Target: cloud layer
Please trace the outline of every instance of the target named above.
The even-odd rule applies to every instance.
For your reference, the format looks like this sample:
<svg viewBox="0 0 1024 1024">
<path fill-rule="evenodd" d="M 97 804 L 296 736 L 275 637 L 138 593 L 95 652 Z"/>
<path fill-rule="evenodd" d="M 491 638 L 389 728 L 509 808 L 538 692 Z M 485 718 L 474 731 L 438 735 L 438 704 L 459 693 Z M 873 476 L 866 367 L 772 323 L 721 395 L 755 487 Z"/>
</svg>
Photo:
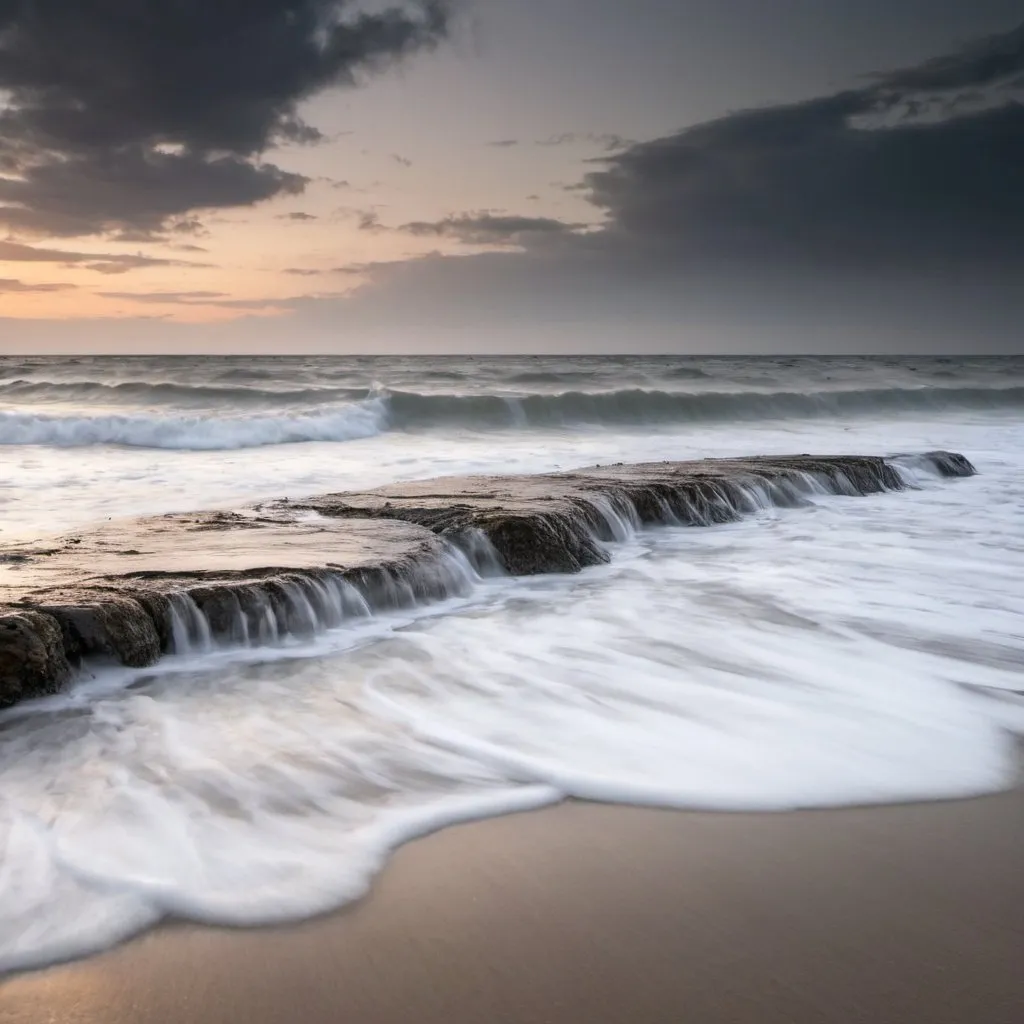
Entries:
<svg viewBox="0 0 1024 1024">
<path fill-rule="evenodd" d="M 398 230 L 420 237 L 446 237 L 465 244 L 478 245 L 520 245 L 542 236 L 548 236 L 574 231 L 583 225 L 569 224 L 554 218 L 524 216 L 485 212 L 449 216 L 436 221 L 417 221 L 402 225 Z"/>
<path fill-rule="evenodd" d="M 446 0 L 407 0 L 404 5 L 368 13 L 351 0 L 249 0 L 229 3 L 189 0 L 145 4 L 135 0 L 1 0 L 0 5 L 0 93 L 8 99 L 0 119 L 0 223 L 19 231 L 68 236 L 120 231 L 143 235 L 161 230 L 173 219 L 195 210 L 249 205 L 276 195 L 301 193 L 307 181 L 260 159 L 276 143 L 318 141 L 321 133 L 300 118 L 297 104 L 327 88 L 355 84 L 358 77 L 418 49 L 435 45 L 447 32 Z"/>
<path fill-rule="evenodd" d="M 602 322 L 610 317 L 678 323 L 690 319 L 747 325 L 767 318 L 797 320 L 809 309 L 822 321 L 935 322 L 969 294 L 974 307 L 955 310 L 983 322 L 988 314 L 1007 324 L 1024 312 L 1020 281 L 1024 279 L 1024 31 L 1023 26 L 924 64 L 874 76 L 860 88 L 790 104 L 740 111 L 657 139 L 634 144 L 594 161 L 580 192 L 604 218 L 601 228 L 581 233 L 556 220 L 508 216 L 495 219 L 491 242 L 507 242 L 517 223 L 537 229 L 514 236 L 524 251 L 453 257 L 435 255 L 371 270 L 369 284 L 351 300 L 349 315 L 380 323 L 399 306 L 407 323 Z M 488 222 L 474 213 L 406 226 L 406 230 L 486 242 Z"/>
<path fill-rule="evenodd" d="M 44 294 L 72 290 L 76 287 L 67 283 L 27 283 L 16 279 L 0 278 L 0 294 Z"/>
<path fill-rule="evenodd" d="M 204 267 L 206 264 L 163 258 L 151 257 L 140 254 L 93 253 L 36 247 L 8 240 L 0 240 L 0 262 L 37 263 L 57 264 L 63 267 L 77 266 L 92 271 L 108 275 L 119 274 L 143 267 Z"/>
</svg>

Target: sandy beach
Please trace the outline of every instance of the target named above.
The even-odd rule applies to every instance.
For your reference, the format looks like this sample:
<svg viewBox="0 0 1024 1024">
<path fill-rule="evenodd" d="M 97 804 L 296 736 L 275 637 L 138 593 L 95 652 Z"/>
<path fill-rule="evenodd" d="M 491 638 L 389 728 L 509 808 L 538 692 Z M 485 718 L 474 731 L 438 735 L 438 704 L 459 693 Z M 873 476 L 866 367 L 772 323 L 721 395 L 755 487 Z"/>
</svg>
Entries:
<svg viewBox="0 0 1024 1024">
<path fill-rule="evenodd" d="M 0 987 L 2 1024 L 284 1024 L 292 1022 L 506 1022 L 510 1024 L 701 1021 L 757 1024 L 831 1022 L 986 1024 L 1019 1021 L 1024 1013 L 1024 872 L 1024 792 L 960 802 L 772 815 L 695 814 L 578 804 L 453 828 L 399 850 L 364 901 L 339 913 L 293 927 L 239 932 L 171 924 L 93 959 L 7 979 Z"/>
</svg>

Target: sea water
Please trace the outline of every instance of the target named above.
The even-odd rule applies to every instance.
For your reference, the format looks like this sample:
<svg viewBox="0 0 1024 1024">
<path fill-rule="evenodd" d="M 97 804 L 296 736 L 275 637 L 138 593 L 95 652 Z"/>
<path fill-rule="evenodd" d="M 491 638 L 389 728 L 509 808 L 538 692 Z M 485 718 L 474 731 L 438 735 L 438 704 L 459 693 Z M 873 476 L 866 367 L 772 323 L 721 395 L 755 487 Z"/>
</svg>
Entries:
<svg viewBox="0 0 1024 1024">
<path fill-rule="evenodd" d="M 483 359 L 0 359 L 0 457 L 4 466 L 0 544 L 11 547 L 112 517 L 356 488 L 443 473 L 537 471 L 599 463 L 771 453 L 886 454 L 942 447 L 964 452 L 980 475 L 952 481 L 905 469 L 909 491 L 858 498 L 817 496 L 803 509 L 765 509 L 726 527 L 622 530 L 609 563 L 570 577 L 511 579 L 458 567 L 466 582 L 449 600 L 381 615 L 352 617 L 310 639 L 274 637 L 242 649 L 197 642 L 145 672 L 91 665 L 66 695 L 0 713 L 0 970 L 27 967 L 99 949 L 169 916 L 238 926 L 301 919 L 361 896 L 397 844 L 448 824 L 576 798 L 665 807 L 760 811 L 970 796 L 1012 786 L 1018 778 L 1016 737 L 1024 722 L 1024 360 L 487 358 Z"/>
</svg>

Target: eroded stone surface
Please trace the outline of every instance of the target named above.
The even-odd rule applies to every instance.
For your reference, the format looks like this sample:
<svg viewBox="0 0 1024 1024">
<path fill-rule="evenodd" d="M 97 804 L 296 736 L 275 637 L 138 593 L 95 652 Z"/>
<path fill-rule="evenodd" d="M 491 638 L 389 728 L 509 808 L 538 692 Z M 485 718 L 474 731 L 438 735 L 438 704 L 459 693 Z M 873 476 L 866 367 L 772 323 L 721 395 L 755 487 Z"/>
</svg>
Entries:
<svg viewBox="0 0 1024 1024">
<path fill-rule="evenodd" d="M 0 704 L 12 704 L 22 700 L 58 692 L 71 677 L 71 670 L 65 654 L 65 649 L 60 627 L 53 617 L 30 610 L 0 613 Z"/>
<path fill-rule="evenodd" d="M 431 532 L 403 522 L 374 523 L 364 520 L 339 521 L 306 514 L 295 508 L 273 516 L 220 512 L 168 515 L 108 523 L 92 531 L 34 549 L 21 549 L 0 566 L 0 602 L 7 603 L 55 589 L 125 587 L 157 591 L 171 589 L 176 582 L 193 583 L 267 577 L 286 570 L 373 566 L 401 560 L 437 546 Z"/>
</svg>

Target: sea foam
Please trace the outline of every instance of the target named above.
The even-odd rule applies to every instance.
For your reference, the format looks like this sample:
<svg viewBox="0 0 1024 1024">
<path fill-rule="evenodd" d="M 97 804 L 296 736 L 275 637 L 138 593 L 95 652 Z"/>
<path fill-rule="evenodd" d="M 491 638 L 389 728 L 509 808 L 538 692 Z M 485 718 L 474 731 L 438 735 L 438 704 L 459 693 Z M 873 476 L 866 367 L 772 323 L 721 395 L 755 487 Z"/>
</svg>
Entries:
<svg viewBox="0 0 1024 1024">
<path fill-rule="evenodd" d="M 310 637 L 284 637 L 273 625 L 220 647 L 184 600 L 178 609 L 177 655 L 144 672 L 100 668 L 64 696 L 0 715 L 0 971 L 31 967 L 103 948 L 168 916 L 239 925 L 300 919 L 359 898 L 397 844 L 450 823 L 535 807 L 571 796 L 660 806 L 759 810 L 966 796 L 1010 786 L 1018 779 L 1014 732 L 1024 732 L 1023 547 L 1022 360 L 702 359 L 153 359 L 1 359 L 5 472 L 2 540 L 66 530 L 107 517 L 360 488 L 447 473 L 532 472 L 614 462 L 811 451 L 963 450 L 980 470 L 970 481 L 939 482 L 914 459 L 896 463 L 916 491 L 850 500 L 809 493 L 806 507 L 778 510 L 752 496 L 750 519 L 709 529 L 671 528 L 637 534 L 624 513 L 614 520 L 613 561 L 572 578 L 471 578 L 448 601 L 321 621 Z"/>
<path fill-rule="evenodd" d="M 851 501 L 818 495 L 804 509 L 762 510 L 744 522 L 708 529 L 672 528 L 636 533 L 628 516 L 618 516 L 613 561 L 575 577 L 477 578 L 456 601 L 347 620 L 302 644 L 234 652 L 212 649 L 182 611 L 182 655 L 158 670 L 97 677 L 90 689 L 5 716 L 0 771 L 0 969 L 31 966 L 100 948 L 170 915 L 211 923 L 246 925 L 299 919 L 357 899 L 400 842 L 455 822 L 538 807 L 567 797 L 665 807 L 760 811 L 968 796 L 1009 786 L 1017 776 L 1013 730 L 1024 725 L 1012 692 L 1021 687 L 1024 558 L 1011 509 L 1021 497 L 1019 477 L 1009 464 L 967 481 L 941 483 L 909 459 L 900 466 L 922 490 Z"/>
</svg>

